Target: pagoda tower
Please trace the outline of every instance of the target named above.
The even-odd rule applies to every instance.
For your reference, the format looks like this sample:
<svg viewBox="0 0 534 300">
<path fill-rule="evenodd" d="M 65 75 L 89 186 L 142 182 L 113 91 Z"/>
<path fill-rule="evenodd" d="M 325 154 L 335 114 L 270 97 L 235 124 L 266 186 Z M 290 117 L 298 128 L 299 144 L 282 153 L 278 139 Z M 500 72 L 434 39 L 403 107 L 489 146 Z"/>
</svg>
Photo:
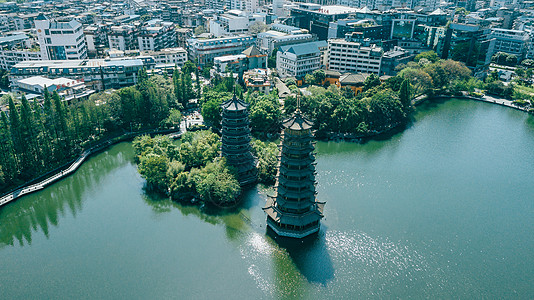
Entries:
<svg viewBox="0 0 534 300">
<path fill-rule="evenodd" d="M 316 202 L 315 177 L 315 163 L 312 129 L 313 123 L 305 118 L 297 107 L 296 112 L 282 123 L 284 129 L 281 138 L 281 155 L 279 160 L 277 177 L 275 187 L 275 196 L 268 198 L 266 207 L 262 209 L 267 213 L 267 224 L 277 235 L 295 238 L 303 238 L 319 231 L 321 218 L 323 218 L 323 209 L 325 202 Z"/>
<path fill-rule="evenodd" d="M 225 102 L 221 105 L 222 109 L 222 144 L 221 148 L 222 156 L 226 158 L 228 165 L 233 166 L 238 171 L 238 180 L 241 186 L 253 183 L 257 180 L 257 171 L 255 165 L 256 161 L 250 150 L 251 150 L 250 141 L 251 141 L 248 114 L 248 104 L 236 97 L 235 92 L 233 98 Z"/>
</svg>

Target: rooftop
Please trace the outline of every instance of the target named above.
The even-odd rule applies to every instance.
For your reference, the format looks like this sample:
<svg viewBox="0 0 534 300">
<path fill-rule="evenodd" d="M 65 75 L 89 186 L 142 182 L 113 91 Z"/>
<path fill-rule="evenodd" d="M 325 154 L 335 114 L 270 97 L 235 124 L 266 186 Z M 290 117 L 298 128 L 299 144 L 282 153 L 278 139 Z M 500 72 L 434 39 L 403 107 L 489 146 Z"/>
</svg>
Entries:
<svg viewBox="0 0 534 300">
<path fill-rule="evenodd" d="M 245 110 L 248 106 L 248 104 L 241 100 L 237 98 L 235 94 L 234 94 L 233 98 L 225 102 L 221 105 L 222 109 L 227 110 L 234 111 Z"/>
<path fill-rule="evenodd" d="M 304 130 L 311 129 L 313 125 L 313 123 L 309 120 L 304 117 L 301 112 L 298 108 L 297 109 L 294 114 L 290 117 L 288 119 L 284 120 L 282 124 L 284 128 L 288 129 L 297 130 Z"/>
<path fill-rule="evenodd" d="M 17 68 L 36 68 L 43 67 L 66 68 L 90 67 L 111 66 L 142 66 L 143 64 L 142 60 L 138 59 L 124 58 L 117 58 L 115 59 L 96 59 L 74 60 L 55 60 L 33 61 L 25 61 L 17 63 L 14 67 Z"/>
<path fill-rule="evenodd" d="M 301 55 L 316 53 L 320 52 L 320 47 L 327 47 L 327 42 L 325 41 L 318 41 L 314 42 L 310 42 L 292 45 L 282 46 L 279 48 L 281 52 L 288 52 L 293 53 L 300 56 Z"/>
</svg>

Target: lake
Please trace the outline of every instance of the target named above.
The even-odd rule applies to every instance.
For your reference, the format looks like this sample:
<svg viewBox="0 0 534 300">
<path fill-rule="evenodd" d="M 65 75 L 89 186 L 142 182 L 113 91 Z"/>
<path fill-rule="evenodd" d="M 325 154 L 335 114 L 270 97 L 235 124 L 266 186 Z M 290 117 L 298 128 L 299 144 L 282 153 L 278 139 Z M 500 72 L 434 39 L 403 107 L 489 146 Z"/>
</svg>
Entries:
<svg viewBox="0 0 534 300">
<path fill-rule="evenodd" d="M 426 102 L 418 107 L 412 124 L 402 131 L 359 144 L 343 142 L 317 142 L 317 188 L 319 201 L 327 201 L 321 231 L 316 239 L 290 242 L 266 235 L 265 215 L 261 209 L 271 189 L 258 186 L 244 192 L 241 207 L 225 212 L 176 203 L 144 191 L 144 181 L 137 172 L 131 143 L 121 143 L 91 158 L 73 175 L 43 190 L 22 198 L 0 209 L 0 298 L 131 298 L 260 299 L 283 298 L 335 299 L 380 298 L 534 298 L 534 117 L 521 112 L 490 104 L 464 100 Z"/>
</svg>

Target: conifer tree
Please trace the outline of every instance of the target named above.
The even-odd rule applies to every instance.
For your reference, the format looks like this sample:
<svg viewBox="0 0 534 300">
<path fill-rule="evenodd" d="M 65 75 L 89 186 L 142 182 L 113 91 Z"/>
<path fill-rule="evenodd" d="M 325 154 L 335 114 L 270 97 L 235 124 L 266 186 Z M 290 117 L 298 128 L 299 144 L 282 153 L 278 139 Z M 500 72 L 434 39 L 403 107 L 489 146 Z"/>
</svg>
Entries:
<svg viewBox="0 0 534 300">
<path fill-rule="evenodd" d="M 400 101 L 402 104 L 405 109 L 411 105 L 411 98 L 412 96 L 410 83 L 408 79 L 405 79 L 402 83 L 399 91 L 399 95 Z"/>
</svg>

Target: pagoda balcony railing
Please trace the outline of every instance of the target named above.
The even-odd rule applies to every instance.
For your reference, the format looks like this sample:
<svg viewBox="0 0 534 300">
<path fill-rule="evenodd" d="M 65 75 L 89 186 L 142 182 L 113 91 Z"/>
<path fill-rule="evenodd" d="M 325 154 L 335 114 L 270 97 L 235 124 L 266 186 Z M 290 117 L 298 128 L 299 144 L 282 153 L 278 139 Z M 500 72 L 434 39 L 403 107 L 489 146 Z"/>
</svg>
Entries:
<svg viewBox="0 0 534 300">
<path fill-rule="evenodd" d="M 314 186 L 316 185 L 316 181 L 308 176 L 307 175 L 307 179 L 303 180 L 293 180 L 282 177 L 279 178 L 279 184 L 288 187 L 302 188 L 307 187 Z"/>
<path fill-rule="evenodd" d="M 283 165 L 284 165 L 291 169 L 291 166 L 299 166 L 299 167 L 313 164 L 314 162 L 315 161 L 311 158 L 303 159 L 294 159 L 288 158 L 283 155 L 282 156 L 280 160 L 282 166 Z"/>
<path fill-rule="evenodd" d="M 314 151 L 315 148 L 308 143 L 301 146 L 296 147 L 298 146 L 280 145 L 279 148 L 283 151 L 297 153 L 309 152 Z"/>
<path fill-rule="evenodd" d="M 237 137 L 246 136 L 250 135 L 250 132 L 244 131 L 233 131 L 225 130 L 223 128 L 222 134 L 223 138 L 226 137 Z"/>
<path fill-rule="evenodd" d="M 312 160 L 310 161 L 315 161 L 315 156 L 313 152 L 305 153 L 292 153 L 282 152 L 281 155 L 276 156 L 281 158 L 285 161 L 307 161 Z"/>
<path fill-rule="evenodd" d="M 250 152 L 250 147 L 243 146 L 241 147 L 233 147 L 231 148 L 227 146 L 228 147 L 223 147 L 225 146 L 221 147 L 221 151 L 224 153 L 235 154 L 239 154 L 246 153 Z"/>
<path fill-rule="evenodd" d="M 233 141 L 246 140 L 250 140 L 250 136 L 247 134 L 244 134 L 240 135 L 234 135 L 236 136 L 230 135 L 223 135 L 222 137 L 222 141 L 224 144 L 224 141 Z"/>
<path fill-rule="evenodd" d="M 222 133 L 224 134 L 225 132 L 232 133 L 238 133 L 245 132 L 250 133 L 250 127 L 248 126 L 243 126 L 239 127 L 233 126 L 222 126 Z"/>
<path fill-rule="evenodd" d="M 279 196 L 295 199 L 306 199 L 306 198 L 310 199 L 316 196 L 318 192 L 309 190 L 307 191 L 302 191 L 298 192 L 294 191 L 288 191 L 284 189 L 279 186 L 275 186 L 276 189 Z"/>
<path fill-rule="evenodd" d="M 242 127 L 249 127 L 250 123 L 248 119 L 234 120 L 222 119 L 221 123 L 223 127 L 241 128 Z"/>
<path fill-rule="evenodd" d="M 223 145 L 228 146 L 242 146 L 249 145 L 250 141 L 250 139 L 244 139 L 242 140 L 224 140 L 222 141 Z"/>
<path fill-rule="evenodd" d="M 231 121 L 238 120 L 248 120 L 248 115 L 246 114 L 242 114 L 236 115 L 232 114 L 228 114 L 224 112 L 223 111 L 222 118 L 223 120 L 227 120 Z"/>
<path fill-rule="evenodd" d="M 281 175 L 278 177 L 276 177 L 280 180 L 285 180 L 300 181 L 304 181 L 308 180 L 315 181 L 315 177 L 311 175 L 313 173 L 309 173 L 311 174 L 308 174 L 300 176 L 289 176 L 285 174 L 279 174 Z"/>
<path fill-rule="evenodd" d="M 285 174 L 286 176 L 290 176 L 300 174 L 302 175 L 307 174 L 305 175 L 315 174 L 315 168 L 312 166 L 301 166 L 301 168 L 288 168 L 287 166 L 281 165 L 280 164 L 279 169 L 280 174 Z"/>
</svg>

